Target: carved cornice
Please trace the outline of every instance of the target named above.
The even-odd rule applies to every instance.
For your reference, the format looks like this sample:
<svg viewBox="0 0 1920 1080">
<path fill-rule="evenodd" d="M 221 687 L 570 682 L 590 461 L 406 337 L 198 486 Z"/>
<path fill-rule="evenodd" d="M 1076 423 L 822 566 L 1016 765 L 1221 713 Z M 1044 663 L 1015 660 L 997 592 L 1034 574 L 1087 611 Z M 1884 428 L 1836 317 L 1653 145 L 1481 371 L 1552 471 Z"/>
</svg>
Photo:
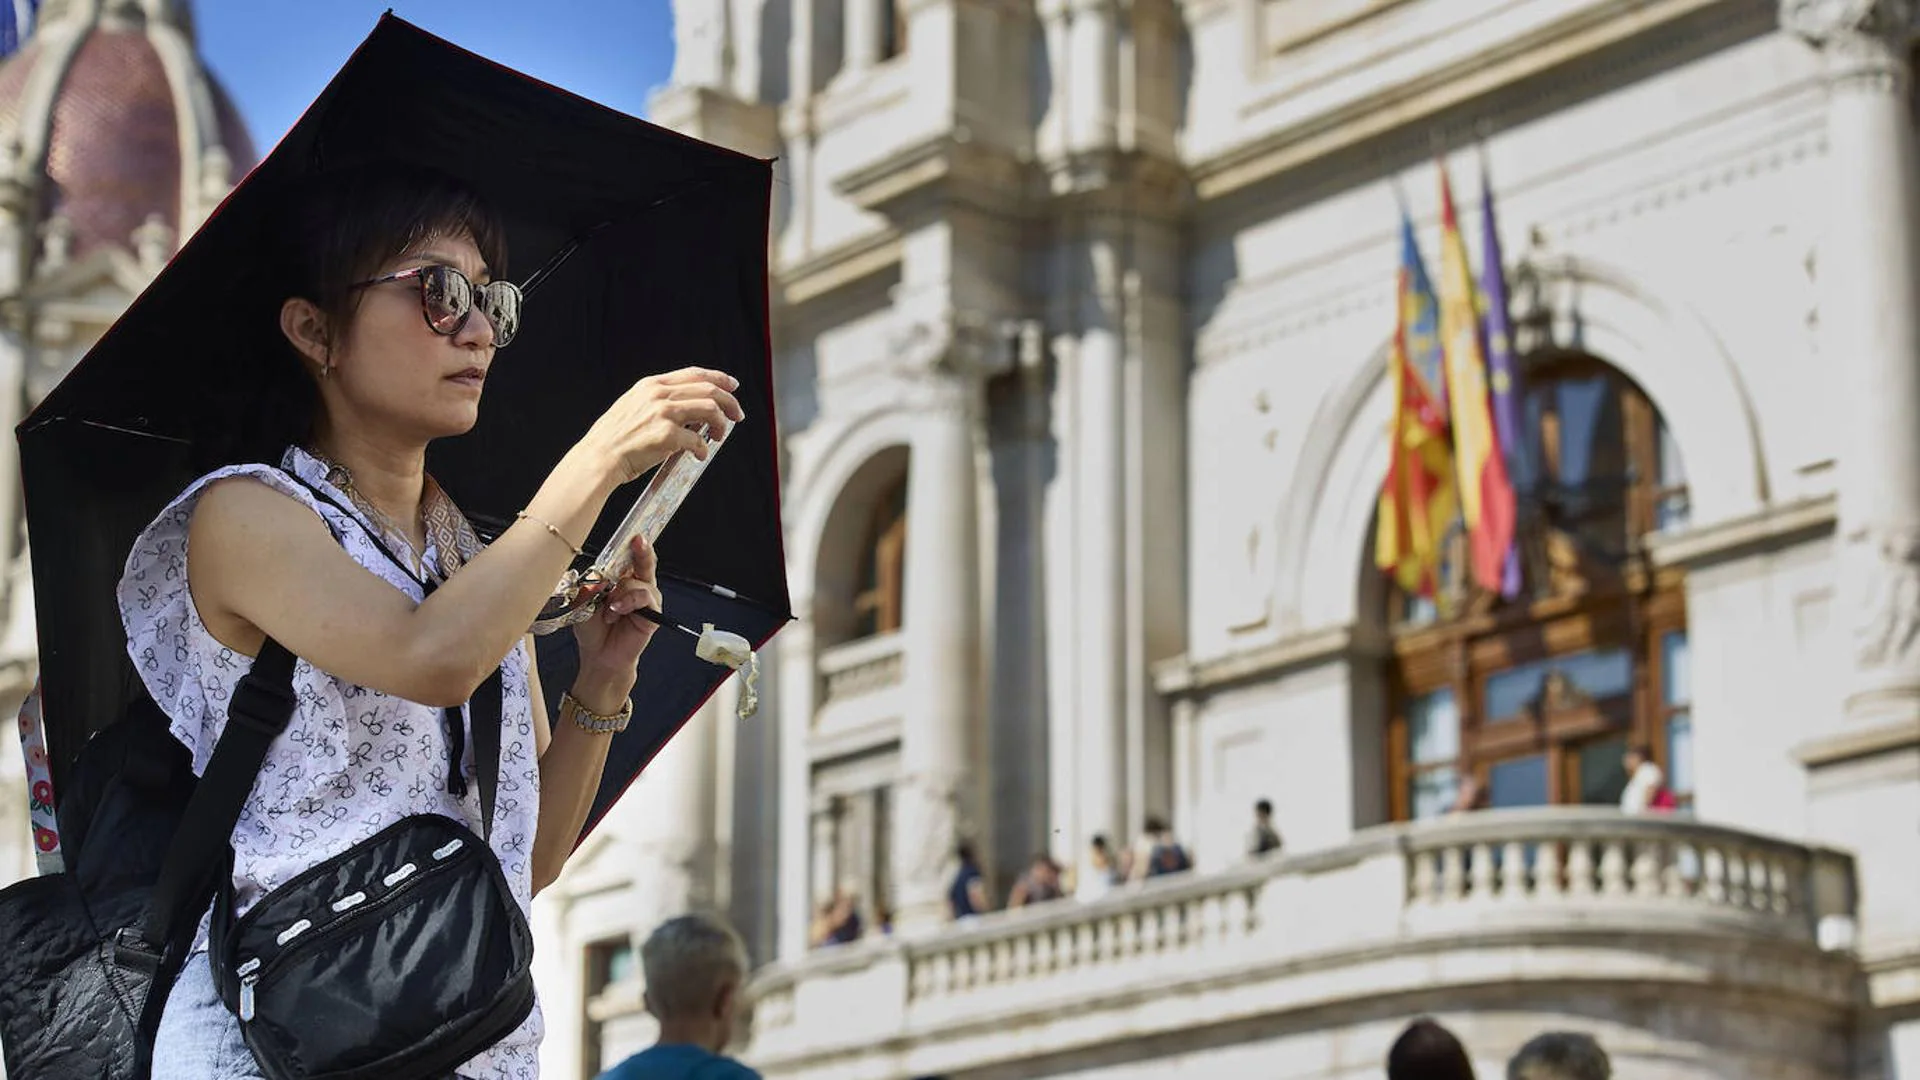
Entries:
<svg viewBox="0 0 1920 1080">
<path fill-rule="evenodd" d="M 1903 95 L 1911 77 L 1907 53 L 1915 32 L 1916 0 L 1781 0 L 1780 21 L 1783 29 L 1802 38 L 1821 50 L 1827 58 L 1829 82 L 1836 88 Z"/>
<path fill-rule="evenodd" d="M 1780 19 L 1783 28 L 1820 46 L 1855 37 L 1871 37 L 1904 49 L 1915 31 L 1916 0 L 1781 0 Z"/>
<path fill-rule="evenodd" d="M 1031 169 L 1009 150 L 975 141 L 968 127 L 959 126 L 930 136 L 838 175 L 833 182 L 836 192 L 863 209 L 897 219 L 909 215 L 914 204 L 947 201 L 965 202 L 998 213 L 1017 214 L 1023 207 L 1033 186 Z"/>
</svg>

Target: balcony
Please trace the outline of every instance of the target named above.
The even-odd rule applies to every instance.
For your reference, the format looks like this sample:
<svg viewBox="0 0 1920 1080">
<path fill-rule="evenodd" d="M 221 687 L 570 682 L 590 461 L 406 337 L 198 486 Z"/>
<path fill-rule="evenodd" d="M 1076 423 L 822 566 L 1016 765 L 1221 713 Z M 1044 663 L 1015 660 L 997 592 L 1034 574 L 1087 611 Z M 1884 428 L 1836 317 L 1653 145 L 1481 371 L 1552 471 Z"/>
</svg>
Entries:
<svg viewBox="0 0 1920 1080">
<path fill-rule="evenodd" d="M 1729 1052 L 1773 1065 L 1805 1059 L 1806 1070 L 1765 1068 L 1752 1076 L 1840 1076 L 1859 972 L 1850 954 L 1853 862 L 1846 855 L 1674 817 L 1627 818 L 1608 810 L 1556 809 L 1507 812 L 1369 830 L 1337 849 L 1267 860 L 1213 875 L 1159 879 L 1086 904 L 1066 901 L 988 916 L 923 939 L 866 940 L 762 971 L 755 981 L 754 1031 L 745 1058 L 770 1077 L 1042 1076 L 1162 1058 L 1154 1075 L 1218 1075 L 1223 1068 L 1258 1068 L 1259 1074 L 1338 1077 L 1378 1068 L 1393 1029 L 1409 1013 L 1465 1006 L 1499 1017 L 1560 1016 L 1617 998 L 1622 1016 L 1664 1001 L 1683 1004 L 1615 1058 L 1620 1075 L 1678 1078 L 1717 1075 Z M 1764 1037 L 1727 1034 L 1772 1013 Z M 1631 1069 L 1635 1045 L 1651 1069 Z"/>
</svg>

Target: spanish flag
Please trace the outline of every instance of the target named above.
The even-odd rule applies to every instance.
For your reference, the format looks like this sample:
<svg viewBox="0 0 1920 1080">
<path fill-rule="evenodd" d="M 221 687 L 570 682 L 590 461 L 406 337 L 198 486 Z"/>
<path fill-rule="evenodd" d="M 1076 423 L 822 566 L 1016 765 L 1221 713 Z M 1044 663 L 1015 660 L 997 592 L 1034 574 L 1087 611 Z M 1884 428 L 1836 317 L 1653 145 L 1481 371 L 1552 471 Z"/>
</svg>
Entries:
<svg viewBox="0 0 1920 1080">
<path fill-rule="evenodd" d="M 1502 449 L 1497 440 L 1489 404 L 1486 361 L 1482 351 L 1476 289 L 1456 215 L 1445 162 L 1440 164 L 1443 221 L 1440 325 L 1445 352 L 1446 392 L 1451 414 L 1451 429 L 1463 520 L 1468 533 L 1473 580 L 1484 590 L 1502 591 L 1506 560 L 1515 534 L 1516 504 Z"/>
<path fill-rule="evenodd" d="M 1438 373 L 1440 346 L 1437 330 L 1437 304 L 1422 262 L 1410 219 L 1402 209 L 1402 257 L 1398 283 L 1397 325 L 1390 353 L 1389 377 L 1393 391 L 1389 471 L 1380 495 L 1376 526 L 1376 565 L 1394 578 L 1405 593 L 1434 597 L 1445 537 L 1455 515 L 1454 468 L 1447 437 L 1445 413 L 1425 372 Z"/>
</svg>

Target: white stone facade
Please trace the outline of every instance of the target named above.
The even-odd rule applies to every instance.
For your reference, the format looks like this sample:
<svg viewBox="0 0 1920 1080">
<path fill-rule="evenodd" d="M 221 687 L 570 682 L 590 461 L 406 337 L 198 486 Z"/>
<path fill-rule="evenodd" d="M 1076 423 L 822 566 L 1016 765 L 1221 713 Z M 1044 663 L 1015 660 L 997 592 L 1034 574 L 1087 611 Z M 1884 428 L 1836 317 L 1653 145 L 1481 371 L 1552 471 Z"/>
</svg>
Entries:
<svg viewBox="0 0 1920 1080">
<path fill-rule="evenodd" d="M 777 157 L 773 298 L 790 574 L 800 621 L 776 638 L 768 708 L 733 732 L 684 834 L 725 855 L 686 896 L 642 885 L 666 866 L 615 832 L 605 841 L 647 900 L 587 933 L 548 933 L 548 954 L 639 936 L 675 907 L 717 905 L 734 915 L 763 964 L 747 1061 L 778 1077 L 1379 1076 L 1389 1042 L 1411 1016 L 1432 1012 L 1463 1036 L 1487 1077 L 1532 1033 L 1569 1027 L 1599 1034 L 1623 1077 L 1920 1078 L 1920 428 L 1920 267 L 1909 0 L 1024 0 L 681 0 L 675 82 L 656 102 L 655 120 L 759 156 Z M 1435 151 L 1448 162 L 1476 266 L 1481 170 L 1492 176 L 1523 356 L 1579 351 L 1643 390 L 1683 466 L 1688 512 L 1644 541 L 1650 570 L 1681 582 L 1690 662 L 1692 815 L 1632 823 L 1611 810 L 1546 809 L 1395 823 L 1394 641 L 1371 540 L 1392 399 L 1386 379 L 1402 201 L 1437 268 Z M 1194 875 L 951 926 L 941 918 L 957 840 L 975 840 L 1000 897 L 1036 849 L 1076 863 L 1095 832 L 1127 841 L 1146 813 L 1166 814 L 1198 863 Z M 859 634 L 869 523 L 904 477 L 906 546 L 900 623 Z M 893 934 L 810 952 L 809 919 L 840 883 L 886 892 Z M 638 975 L 589 980 L 584 1035 L 608 1065 L 637 1038 Z M 1249 804 L 1271 798 L 1287 854 L 1251 865 L 1240 855 Z M 572 871 L 546 903 L 556 912 L 620 904 Z M 558 1042 L 552 1075 L 581 1075 L 584 1044 Z M 639 783 L 681 791 L 664 761 Z"/>
</svg>

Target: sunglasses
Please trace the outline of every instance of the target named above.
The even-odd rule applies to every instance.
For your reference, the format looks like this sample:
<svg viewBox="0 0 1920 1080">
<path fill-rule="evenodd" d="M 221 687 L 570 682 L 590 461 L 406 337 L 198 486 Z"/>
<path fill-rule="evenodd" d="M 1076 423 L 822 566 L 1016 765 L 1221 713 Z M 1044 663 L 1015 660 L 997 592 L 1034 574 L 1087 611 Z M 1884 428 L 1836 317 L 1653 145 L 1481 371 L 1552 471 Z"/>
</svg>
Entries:
<svg viewBox="0 0 1920 1080">
<path fill-rule="evenodd" d="M 460 332 L 477 306 L 493 327 L 496 347 L 506 347 L 516 336 L 523 297 L 520 287 L 506 281 L 497 281 L 477 286 L 459 270 L 446 265 L 428 265 L 391 273 L 352 285 L 356 289 L 416 278 L 420 283 L 422 311 L 428 326 L 437 334 L 451 336 Z"/>
</svg>

